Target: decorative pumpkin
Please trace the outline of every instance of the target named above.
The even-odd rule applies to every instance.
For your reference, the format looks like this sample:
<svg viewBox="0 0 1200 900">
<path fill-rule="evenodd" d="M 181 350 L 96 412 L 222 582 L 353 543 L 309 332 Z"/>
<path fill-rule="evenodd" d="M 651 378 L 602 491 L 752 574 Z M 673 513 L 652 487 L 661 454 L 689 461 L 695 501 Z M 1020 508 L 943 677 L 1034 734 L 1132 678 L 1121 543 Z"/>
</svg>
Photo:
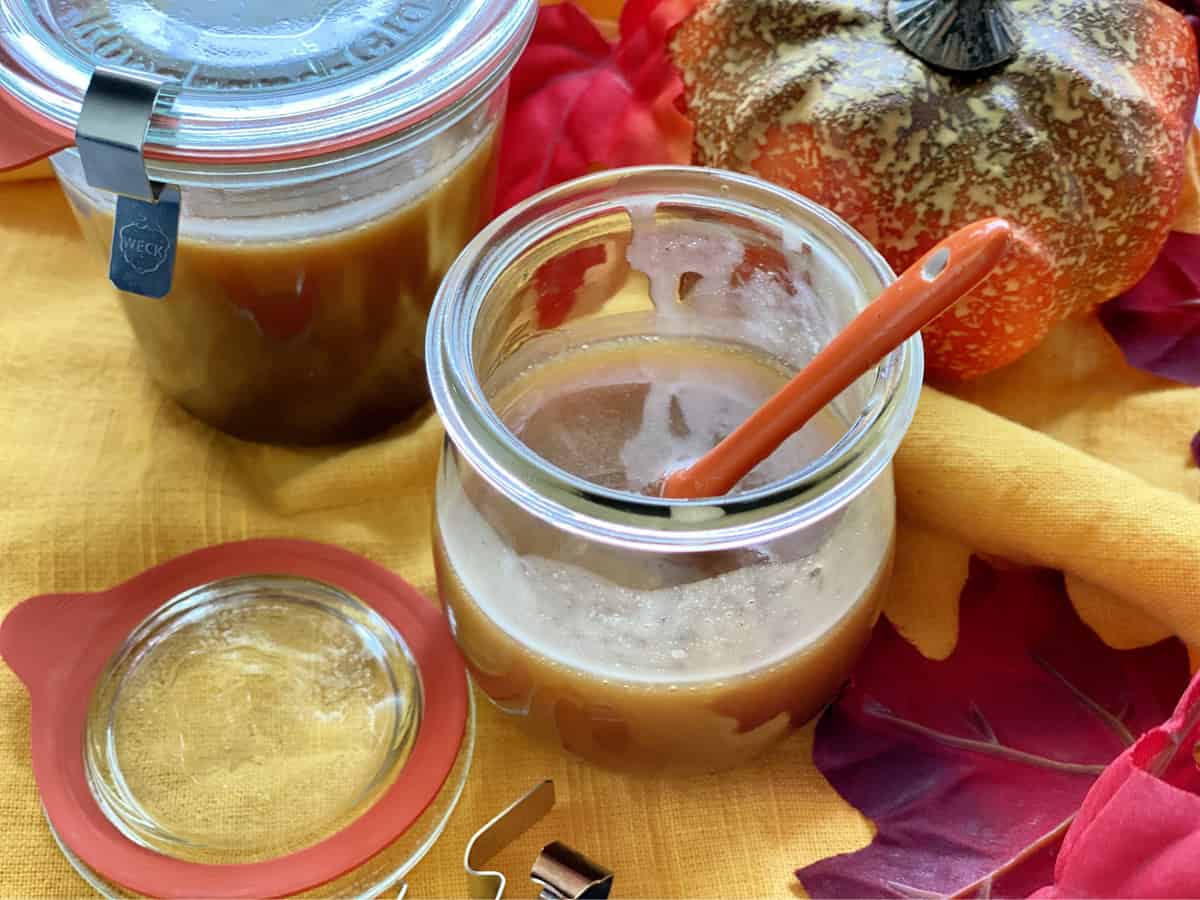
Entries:
<svg viewBox="0 0 1200 900">
<path fill-rule="evenodd" d="M 697 163 L 751 172 L 801 192 L 839 213 L 876 245 L 897 271 L 907 266 L 953 229 L 984 216 L 1002 214 L 1018 225 L 1018 245 L 994 276 L 925 331 L 928 367 L 933 377 L 974 377 L 1010 362 L 1033 348 L 1055 322 L 1111 298 L 1140 280 L 1162 246 L 1178 202 L 1198 83 L 1196 42 L 1182 16 L 1158 0 L 704 0 L 672 37 L 671 53 L 685 80 L 689 114 L 695 123 Z"/>
</svg>

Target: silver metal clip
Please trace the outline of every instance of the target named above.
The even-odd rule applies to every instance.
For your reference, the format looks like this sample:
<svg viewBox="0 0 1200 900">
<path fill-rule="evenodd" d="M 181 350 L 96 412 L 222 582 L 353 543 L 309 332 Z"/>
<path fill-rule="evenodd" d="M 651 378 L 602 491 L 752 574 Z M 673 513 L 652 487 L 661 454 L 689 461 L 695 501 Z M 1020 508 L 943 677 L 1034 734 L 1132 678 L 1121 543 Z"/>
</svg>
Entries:
<svg viewBox="0 0 1200 900">
<path fill-rule="evenodd" d="M 548 814 L 555 804 L 555 792 L 553 782 L 547 779 L 537 785 L 478 830 L 468 843 L 464 857 L 464 865 L 468 878 L 468 896 L 474 900 L 500 900 L 504 895 L 506 880 L 503 873 L 484 868 L 491 859 Z"/>
<path fill-rule="evenodd" d="M 172 89 L 172 82 L 149 75 L 117 71 L 97 67 L 86 92 L 76 130 L 76 141 L 87 182 L 91 187 L 117 194 L 112 251 L 110 259 L 110 278 L 120 290 L 156 298 L 165 296 L 171 288 L 177 241 L 180 209 L 179 187 L 150 180 L 145 164 L 144 145 L 152 114 L 163 93 Z"/>
<path fill-rule="evenodd" d="M 531 872 L 531 879 L 542 889 L 538 900 L 607 900 L 611 893 L 613 873 L 563 843 L 556 841 L 545 846 L 536 860 Z"/>
<path fill-rule="evenodd" d="M 503 873 L 485 868 L 492 858 L 545 817 L 554 807 L 556 798 L 553 781 L 547 780 L 538 784 L 478 830 L 468 843 L 463 862 L 468 876 L 468 896 L 474 900 L 503 900 L 507 880 Z M 540 889 L 539 900 L 607 900 L 611 891 L 613 874 L 565 844 L 555 841 L 545 846 L 534 863 L 530 877 Z"/>
</svg>

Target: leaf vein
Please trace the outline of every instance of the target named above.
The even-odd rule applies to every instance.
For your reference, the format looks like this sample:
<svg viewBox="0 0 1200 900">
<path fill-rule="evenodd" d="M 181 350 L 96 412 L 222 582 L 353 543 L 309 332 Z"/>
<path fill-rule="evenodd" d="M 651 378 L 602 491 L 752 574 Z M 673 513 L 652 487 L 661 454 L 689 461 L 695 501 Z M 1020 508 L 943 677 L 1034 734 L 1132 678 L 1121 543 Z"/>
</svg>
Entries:
<svg viewBox="0 0 1200 900">
<path fill-rule="evenodd" d="M 1126 747 L 1130 746 L 1135 742 L 1135 738 L 1121 720 L 1099 704 L 1069 680 L 1045 659 L 1035 653 L 1031 654 L 1033 662 L 1057 680 L 1089 711 L 1118 736 Z"/>
<path fill-rule="evenodd" d="M 900 728 L 923 736 L 947 745 L 972 752 L 1070 774 L 1097 776 L 1105 769 L 1103 765 L 1066 762 L 1009 747 L 1002 744 L 961 737 L 928 727 L 892 714 L 881 704 L 873 703 L 871 708 L 865 709 L 866 713 Z"/>
</svg>

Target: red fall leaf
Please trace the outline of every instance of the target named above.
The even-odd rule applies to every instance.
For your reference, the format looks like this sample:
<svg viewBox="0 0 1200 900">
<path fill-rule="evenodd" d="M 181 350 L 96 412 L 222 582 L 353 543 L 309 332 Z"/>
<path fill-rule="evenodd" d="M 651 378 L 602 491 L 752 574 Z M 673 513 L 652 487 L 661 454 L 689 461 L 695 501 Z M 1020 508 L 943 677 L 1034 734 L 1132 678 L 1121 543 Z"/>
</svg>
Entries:
<svg viewBox="0 0 1200 900">
<path fill-rule="evenodd" d="M 1200 889 L 1200 677 L 1196 675 L 1169 721 L 1149 731 L 1107 768 L 1087 796 L 1064 841 L 1055 866 L 1055 884 L 1036 893 L 1038 898 L 1117 897 L 1195 898 Z"/>
<path fill-rule="evenodd" d="M 310 289 L 291 296 L 286 295 L 262 298 L 241 296 L 232 301 L 242 314 L 253 322 L 263 336 L 280 341 L 288 341 L 302 334 L 309 328 L 315 307 L 315 291 Z"/>
<path fill-rule="evenodd" d="M 1127 361 L 1135 367 L 1184 383 L 1200 386 L 1200 235 L 1172 232 L 1154 265 L 1144 278 L 1123 295 L 1099 307 L 1100 320 L 1120 347 Z"/>
<path fill-rule="evenodd" d="M 607 257 L 604 246 L 594 245 L 580 246 L 545 262 L 534 272 L 534 282 L 537 294 L 538 327 L 542 329 L 554 328 L 562 324 L 576 304 L 578 292 L 584 285 L 587 273 L 591 268 L 606 263 Z"/>
<path fill-rule="evenodd" d="M 1061 840 L 1097 777 L 1143 733 L 1165 721 L 1188 680 L 1188 663 L 1183 645 L 1175 639 L 1128 652 L 1110 649 L 1076 617 L 1058 573 L 1017 569 L 1002 572 L 976 560 L 961 600 L 959 645 L 946 661 L 927 660 L 886 621 L 881 621 L 846 691 L 818 722 L 813 760 L 835 789 L 878 827 L 872 844 L 860 851 L 827 859 L 796 872 L 813 897 L 1026 896 L 1052 882 Z"/>
<path fill-rule="evenodd" d="M 570 3 L 541 7 L 531 40 L 514 68 L 500 152 L 497 213 L 548 187 L 599 170 L 634 165 L 690 162 L 693 127 L 683 111 L 683 83 L 665 51 L 669 33 L 693 10 L 696 0 L 630 0 L 622 9 L 619 41 L 610 44 L 586 14 Z"/>
</svg>

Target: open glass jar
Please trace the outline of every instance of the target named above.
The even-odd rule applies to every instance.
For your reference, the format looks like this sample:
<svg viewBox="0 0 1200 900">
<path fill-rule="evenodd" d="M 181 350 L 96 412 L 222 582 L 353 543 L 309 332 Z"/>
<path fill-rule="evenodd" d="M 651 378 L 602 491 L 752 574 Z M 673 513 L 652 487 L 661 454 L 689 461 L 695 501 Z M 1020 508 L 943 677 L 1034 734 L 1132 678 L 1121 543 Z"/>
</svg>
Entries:
<svg viewBox="0 0 1200 900">
<path fill-rule="evenodd" d="M 86 236 L 108 268 L 152 374 L 166 392 L 203 420 L 240 437 L 291 443 L 319 443 L 360 438 L 392 425 L 428 399 L 422 351 L 426 316 L 440 279 L 455 256 L 491 215 L 498 137 L 509 73 L 533 26 L 534 0 L 379 0 L 351 3 L 290 0 L 286 14 L 268 0 L 187 0 L 169 4 L 139 0 L 0 0 L 0 117 L 18 137 L 0 156 L 0 169 L 48 152 Z"/>
<path fill-rule="evenodd" d="M 574 752 L 608 767 L 713 771 L 748 760 L 819 711 L 845 680 L 877 617 L 890 570 L 896 521 L 890 461 L 918 402 L 923 360 L 919 337 L 905 342 L 727 497 L 674 502 L 638 492 L 671 467 L 691 461 L 741 421 L 707 422 L 716 407 L 703 398 L 734 396 L 754 378 L 744 360 L 768 360 L 780 382 L 809 359 L 895 276 L 877 252 L 839 218 L 808 200 L 750 177 L 696 168 L 650 167 L 598 174 L 548 191 L 499 218 L 472 242 L 445 278 L 431 317 L 427 349 L 432 392 L 448 433 L 438 478 L 435 532 L 440 595 L 474 678 L 497 705 Z"/>
</svg>

